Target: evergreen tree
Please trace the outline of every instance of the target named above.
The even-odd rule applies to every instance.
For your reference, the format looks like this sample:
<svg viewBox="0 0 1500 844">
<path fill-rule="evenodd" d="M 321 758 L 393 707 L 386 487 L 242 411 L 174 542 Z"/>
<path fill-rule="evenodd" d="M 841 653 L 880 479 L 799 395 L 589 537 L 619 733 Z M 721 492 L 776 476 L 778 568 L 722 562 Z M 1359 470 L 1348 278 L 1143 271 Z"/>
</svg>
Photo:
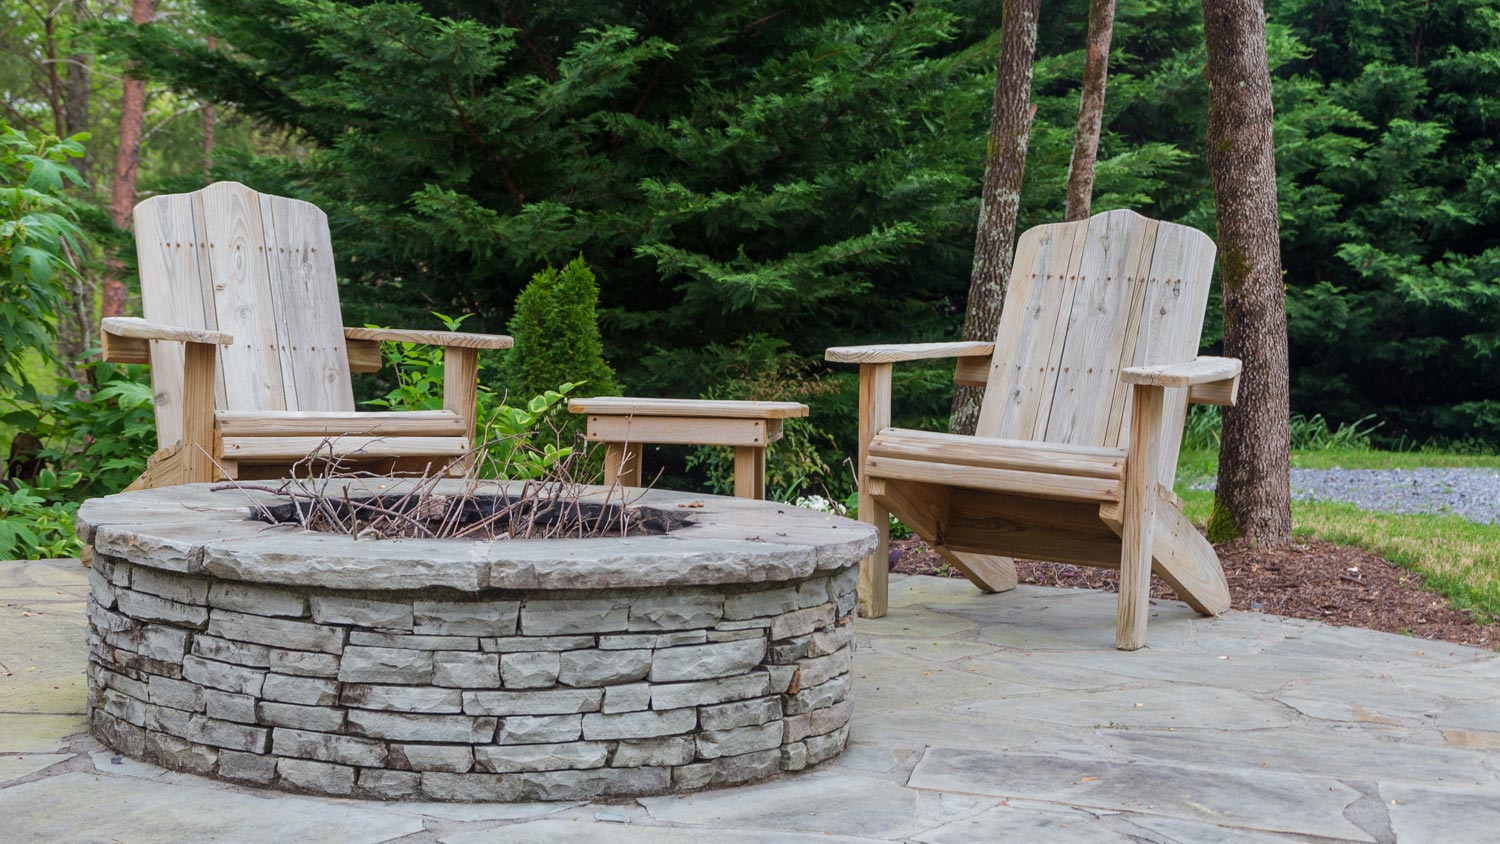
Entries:
<svg viewBox="0 0 1500 844">
<path fill-rule="evenodd" d="M 604 358 L 596 314 L 598 291 L 594 275 L 581 256 L 560 269 L 551 266 L 536 275 L 517 299 L 509 330 L 516 344 L 502 359 L 502 382 L 512 401 L 522 401 L 568 383 L 581 385 L 570 394 L 578 397 L 618 395 L 614 372 Z"/>
</svg>

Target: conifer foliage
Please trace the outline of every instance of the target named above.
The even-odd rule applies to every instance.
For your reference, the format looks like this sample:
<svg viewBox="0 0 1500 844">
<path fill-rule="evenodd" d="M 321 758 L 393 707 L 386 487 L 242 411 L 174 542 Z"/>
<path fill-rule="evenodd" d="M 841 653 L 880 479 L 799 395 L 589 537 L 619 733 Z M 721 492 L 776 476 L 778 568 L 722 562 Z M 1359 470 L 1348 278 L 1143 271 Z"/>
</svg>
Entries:
<svg viewBox="0 0 1500 844">
<path fill-rule="evenodd" d="M 539 395 L 564 383 L 578 384 L 572 395 L 581 396 L 618 395 L 614 371 L 604 359 L 596 312 L 598 289 L 594 275 L 580 255 L 560 270 L 551 266 L 536 274 L 518 298 L 509 328 L 516 345 L 503 357 L 502 376 L 507 393 L 515 398 Z"/>
</svg>

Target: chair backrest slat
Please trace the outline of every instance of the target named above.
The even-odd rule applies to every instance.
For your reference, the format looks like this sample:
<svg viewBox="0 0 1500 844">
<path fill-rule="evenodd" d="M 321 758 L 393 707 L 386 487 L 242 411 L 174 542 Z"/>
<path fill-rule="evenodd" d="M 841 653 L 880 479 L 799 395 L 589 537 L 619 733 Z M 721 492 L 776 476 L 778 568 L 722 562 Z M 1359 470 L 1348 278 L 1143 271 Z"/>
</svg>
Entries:
<svg viewBox="0 0 1500 844">
<path fill-rule="evenodd" d="M 234 344 L 220 348 L 215 407 L 226 410 L 351 411 L 354 407 L 326 215 L 309 203 L 260 194 L 238 183 L 222 182 L 193 193 L 153 197 L 137 205 L 134 215 L 144 316 L 149 320 L 182 327 L 218 330 L 234 336 Z M 181 439 L 181 348 L 173 343 L 152 343 L 152 364 L 159 446 L 170 446 Z"/>
<path fill-rule="evenodd" d="M 1118 380 L 1122 367 L 1187 361 L 1196 356 L 1211 278 L 1215 248 L 1209 237 L 1189 227 L 1151 220 L 1124 210 L 1103 213 L 1084 221 L 1035 227 L 1022 235 L 997 335 L 987 391 L 976 433 L 985 436 L 1118 448 L 1127 440 L 1130 390 Z M 1186 405 L 1186 390 L 1168 390 L 1161 480 L 1169 484 L 1173 478 Z"/>
</svg>

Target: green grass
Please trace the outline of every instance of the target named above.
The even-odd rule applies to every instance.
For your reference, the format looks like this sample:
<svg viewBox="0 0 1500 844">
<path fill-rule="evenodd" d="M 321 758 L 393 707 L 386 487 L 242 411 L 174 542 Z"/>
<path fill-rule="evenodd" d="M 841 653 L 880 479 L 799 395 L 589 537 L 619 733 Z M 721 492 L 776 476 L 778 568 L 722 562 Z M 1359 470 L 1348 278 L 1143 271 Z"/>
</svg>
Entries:
<svg viewBox="0 0 1500 844">
<path fill-rule="evenodd" d="M 1454 515 L 1392 514 L 1363 510 L 1349 503 L 1292 501 L 1294 531 L 1297 536 L 1315 538 L 1335 544 L 1359 547 L 1421 575 L 1426 585 L 1445 596 L 1455 608 L 1475 610 L 1492 620 L 1500 620 L 1500 524 L 1480 524 Z M 1294 452 L 1294 467 L 1362 469 L 1436 467 L 1500 468 L 1500 456 L 1448 454 L 1431 452 L 1329 451 Z M 1206 524 L 1212 509 L 1213 493 L 1189 487 L 1216 472 L 1216 455 L 1209 451 L 1184 452 L 1179 464 L 1178 492 L 1185 502 L 1185 512 L 1198 525 Z"/>
</svg>

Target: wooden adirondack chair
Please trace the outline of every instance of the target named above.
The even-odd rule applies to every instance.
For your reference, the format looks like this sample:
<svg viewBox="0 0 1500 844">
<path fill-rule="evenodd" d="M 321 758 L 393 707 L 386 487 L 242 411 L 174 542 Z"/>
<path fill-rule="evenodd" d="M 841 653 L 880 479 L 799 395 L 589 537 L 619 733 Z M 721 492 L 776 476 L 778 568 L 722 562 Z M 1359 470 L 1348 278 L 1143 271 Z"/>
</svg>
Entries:
<svg viewBox="0 0 1500 844">
<path fill-rule="evenodd" d="M 101 326 L 106 361 L 151 364 L 159 449 L 134 487 L 142 488 L 236 477 L 275 477 L 330 438 L 333 454 L 378 471 L 419 470 L 428 465 L 440 467 L 469 451 L 475 427 L 477 350 L 510 348 L 510 337 L 461 333 L 343 328 L 327 216 L 308 202 L 261 194 L 235 182 L 221 182 L 190 194 L 155 196 L 135 206 L 134 221 L 145 319 L 109 318 Z M 444 410 L 407 412 L 355 412 L 350 373 L 379 370 L 381 340 L 436 344 L 445 348 Z"/>
<path fill-rule="evenodd" d="M 1150 575 L 1153 571 L 1199 612 L 1216 615 L 1229 608 L 1228 587 L 1214 549 L 1187 520 L 1172 489 L 1188 401 L 1233 405 L 1241 367 L 1238 359 L 1197 357 L 1216 247 L 1206 235 L 1189 227 L 1151 220 L 1129 211 L 1111 211 L 1082 221 L 1036 227 L 1021 235 L 995 343 L 937 343 L 831 348 L 827 360 L 860 364 L 860 518 L 881 529 L 881 544 L 861 566 L 860 597 L 863 614 L 878 617 L 886 612 L 888 510 L 983 590 L 1002 591 L 1016 586 L 1013 556 L 1120 569 L 1116 646 L 1133 650 L 1144 645 Z M 956 381 L 986 389 L 975 437 L 889 428 L 891 371 L 896 361 L 957 357 Z"/>
</svg>

